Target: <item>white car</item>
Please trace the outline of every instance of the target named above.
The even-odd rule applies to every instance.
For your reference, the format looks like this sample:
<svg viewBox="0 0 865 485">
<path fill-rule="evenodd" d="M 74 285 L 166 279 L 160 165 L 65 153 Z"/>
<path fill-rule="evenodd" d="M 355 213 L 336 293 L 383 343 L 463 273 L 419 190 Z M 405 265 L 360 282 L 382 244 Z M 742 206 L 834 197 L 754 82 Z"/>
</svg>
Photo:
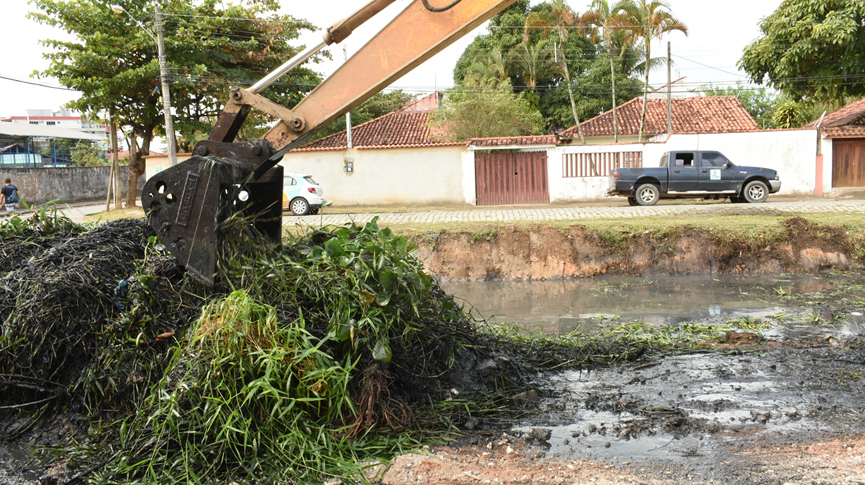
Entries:
<svg viewBox="0 0 865 485">
<path fill-rule="evenodd" d="M 284 173 L 283 196 L 283 210 L 290 210 L 293 214 L 298 215 L 317 214 L 321 207 L 330 205 L 330 201 L 323 200 L 323 189 L 314 180 L 311 174 Z"/>
</svg>

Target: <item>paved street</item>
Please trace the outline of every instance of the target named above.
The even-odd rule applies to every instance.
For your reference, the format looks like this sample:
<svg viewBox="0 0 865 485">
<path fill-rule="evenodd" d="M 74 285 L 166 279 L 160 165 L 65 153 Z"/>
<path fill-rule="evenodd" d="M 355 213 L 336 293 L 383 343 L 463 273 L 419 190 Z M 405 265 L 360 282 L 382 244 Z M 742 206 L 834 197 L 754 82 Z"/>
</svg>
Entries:
<svg viewBox="0 0 865 485">
<path fill-rule="evenodd" d="M 650 207 L 642 207 L 594 205 L 583 207 L 550 206 L 544 207 L 518 208 L 514 207 L 448 211 L 438 210 L 399 213 L 385 212 L 345 214 L 328 214 L 329 208 L 321 215 L 300 217 L 285 215 L 283 220 L 286 225 L 298 224 L 319 226 L 326 225 L 341 225 L 351 221 L 361 225 L 378 215 L 381 224 L 410 224 L 464 222 L 500 222 L 574 220 L 600 218 L 619 218 L 624 219 L 657 216 L 712 215 L 733 214 L 780 214 L 793 212 L 812 213 L 838 213 L 865 214 L 865 200 L 808 199 L 804 200 L 776 201 L 770 200 L 762 204 L 709 203 L 703 202 L 666 204 Z M 105 210 L 105 204 L 95 202 L 91 204 L 61 207 L 62 211 L 75 222 L 83 221 L 86 215 L 97 215 Z M 8 216 L 4 210 L 0 210 L 0 216 Z"/>
<path fill-rule="evenodd" d="M 602 218 L 620 218 L 624 219 L 654 216 L 714 215 L 737 214 L 780 214 L 793 212 L 812 213 L 840 213 L 865 214 L 865 200 L 809 199 L 811 200 L 768 202 L 760 204 L 709 203 L 701 202 L 690 204 L 674 204 L 645 207 L 620 206 L 614 207 L 554 207 L 521 209 L 517 208 L 480 210 L 436 211 L 397 213 L 389 213 L 327 214 L 327 208 L 322 215 L 300 217 L 288 215 L 284 217 L 284 224 L 325 225 L 340 225 L 353 221 L 358 224 L 366 222 L 379 215 L 379 224 L 413 224 L 459 222 L 502 222 L 572 220 Z"/>
</svg>

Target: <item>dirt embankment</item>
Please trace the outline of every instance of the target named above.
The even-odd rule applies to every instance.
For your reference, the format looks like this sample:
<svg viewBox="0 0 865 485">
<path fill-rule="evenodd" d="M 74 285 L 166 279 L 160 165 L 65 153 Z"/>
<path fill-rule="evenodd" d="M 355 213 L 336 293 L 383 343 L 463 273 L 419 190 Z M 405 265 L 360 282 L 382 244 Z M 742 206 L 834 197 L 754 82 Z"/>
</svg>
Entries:
<svg viewBox="0 0 865 485">
<path fill-rule="evenodd" d="M 443 233 L 419 242 L 419 256 L 432 271 L 445 279 L 488 280 L 520 280 L 563 279 L 611 274 L 620 275 L 644 275 L 706 273 L 769 273 L 826 270 L 854 270 L 862 267 L 865 262 L 865 239 L 840 227 L 819 225 L 795 216 L 783 222 L 783 231 L 773 231 L 751 237 L 739 236 L 682 226 L 663 234 L 650 230 L 638 233 L 614 227 L 604 233 L 577 224 L 567 228 L 548 227 L 524 228 L 509 226 L 493 234 Z"/>
</svg>

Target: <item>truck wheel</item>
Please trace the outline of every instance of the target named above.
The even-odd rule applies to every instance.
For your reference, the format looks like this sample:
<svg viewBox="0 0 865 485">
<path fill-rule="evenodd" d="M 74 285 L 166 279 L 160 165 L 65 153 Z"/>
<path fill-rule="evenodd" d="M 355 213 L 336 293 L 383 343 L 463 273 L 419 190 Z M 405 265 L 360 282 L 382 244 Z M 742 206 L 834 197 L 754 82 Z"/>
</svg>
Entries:
<svg viewBox="0 0 865 485">
<path fill-rule="evenodd" d="M 750 203 L 757 203 L 764 202 L 768 196 L 768 189 L 765 183 L 758 181 L 752 181 L 747 184 L 743 192 L 744 199 Z"/>
<path fill-rule="evenodd" d="M 638 204 L 635 197 L 629 197 L 627 198 L 629 206 L 637 206 Z"/>
<path fill-rule="evenodd" d="M 650 206 L 654 205 L 658 202 L 660 193 L 658 187 L 652 184 L 643 184 L 638 187 L 635 194 L 636 195 L 635 199 L 637 204 L 641 206 Z"/>
<path fill-rule="evenodd" d="M 300 216 L 306 215 L 309 211 L 309 204 L 305 199 L 298 197 L 290 202 L 290 208 L 293 214 Z"/>
</svg>

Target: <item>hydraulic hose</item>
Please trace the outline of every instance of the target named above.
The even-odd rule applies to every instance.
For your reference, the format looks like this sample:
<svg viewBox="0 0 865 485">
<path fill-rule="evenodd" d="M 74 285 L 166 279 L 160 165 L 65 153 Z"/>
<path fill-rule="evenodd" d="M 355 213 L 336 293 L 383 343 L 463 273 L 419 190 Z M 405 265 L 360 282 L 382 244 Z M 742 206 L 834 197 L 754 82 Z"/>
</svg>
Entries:
<svg viewBox="0 0 865 485">
<path fill-rule="evenodd" d="M 428 0 L 422 0 L 423 5 L 431 12 L 443 12 L 448 10 L 452 8 L 463 0 L 455 0 L 450 4 L 444 7 L 435 7 L 431 6 Z"/>
</svg>

